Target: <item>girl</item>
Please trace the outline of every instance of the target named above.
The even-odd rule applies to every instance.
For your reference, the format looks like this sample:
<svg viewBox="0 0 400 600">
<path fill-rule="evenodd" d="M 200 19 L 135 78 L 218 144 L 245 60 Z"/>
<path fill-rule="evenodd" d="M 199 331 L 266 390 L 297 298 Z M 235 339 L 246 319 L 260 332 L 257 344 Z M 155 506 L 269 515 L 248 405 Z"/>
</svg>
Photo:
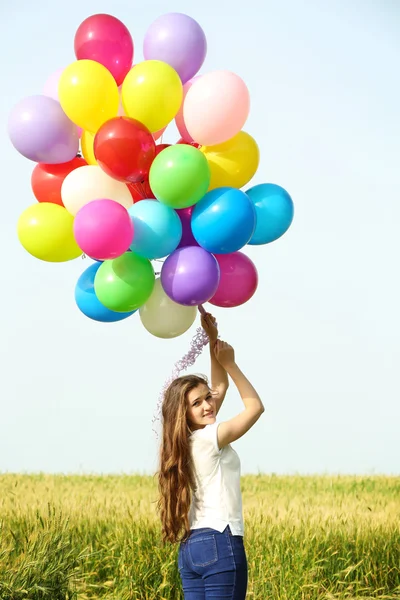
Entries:
<svg viewBox="0 0 400 600">
<path fill-rule="evenodd" d="M 163 430 L 158 477 L 160 496 L 158 503 L 162 525 L 163 541 L 179 542 L 178 566 L 183 587 L 185 600 L 230 599 L 242 600 L 246 597 L 247 581 L 247 562 L 243 542 L 244 531 L 240 485 L 240 460 L 230 444 L 244 435 L 258 420 L 264 411 L 264 407 L 255 389 L 236 364 L 234 350 L 229 344 L 219 340 L 215 319 L 207 312 L 202 317 L 202 325 L 209 338 L 211 361 L 211 390 L 205 378 L 193 375 L 180 377 L 171 383 L 165 394 L 162 407 Z M 232 419 L 217 424 L 216 418 L 228 388 L 228 374 L 237 387 L 244 404 L 244 410 Z"/>
</svg>

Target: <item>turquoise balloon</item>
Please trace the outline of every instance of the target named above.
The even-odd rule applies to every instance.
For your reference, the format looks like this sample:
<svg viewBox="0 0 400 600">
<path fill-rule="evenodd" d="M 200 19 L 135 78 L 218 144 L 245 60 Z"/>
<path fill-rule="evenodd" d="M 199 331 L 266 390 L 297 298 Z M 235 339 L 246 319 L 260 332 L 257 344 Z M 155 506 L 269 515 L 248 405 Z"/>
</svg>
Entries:
<svg viewBox="0 0 400 600">
<path fill-rule="evenodd" d="M 134 204 L 128 211 L 133 222 L 134 232 L 133 240 L 130 249 L 134 252 L 150 260 L 165 257 L 175 250 L 179 244 L 182 236 L 182 223 L 176 211 L 169 207 L 155 200 L 143 200 Z"/>
<path fill-rule="evenodd" d="M 222 187 L 210 191 L 194 206 L 191 222 L 192 233 L 198 244 L 212 254 L 228 254 L 238 251 L 249 242 L 254 231 L 256 216 L 254 206 L 246 194 L 238 188 Z"/>
<path fill-rule="evenodd" d="M 256 211 L 257 219 L 256 227 L 252 236 L 248 243 L 251 245 L 260 245 L 269 243 L 276 240 L 284 234 L 288 229 L 292 222 L 294 214 L 294 207 L 292 199 L 286 190 L 279 186 L 274 184 L 261 184 L 253 187 L 245 192 L 254 205 Z"/>
</svg>

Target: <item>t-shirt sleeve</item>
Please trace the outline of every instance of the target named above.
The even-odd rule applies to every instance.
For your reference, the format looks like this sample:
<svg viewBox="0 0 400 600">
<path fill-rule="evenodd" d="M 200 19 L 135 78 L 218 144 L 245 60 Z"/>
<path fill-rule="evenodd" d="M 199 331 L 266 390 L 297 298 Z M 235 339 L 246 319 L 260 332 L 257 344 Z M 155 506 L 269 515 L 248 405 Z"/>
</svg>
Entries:
<svg viewBox="0 0 400 600">
<path fill-rule="evenodd" d="M 218 422 L 208 425 L 201 430 L 198 430 L 198 433 L 201 439 L 209 441 L 212 445 L 214 450 L 219 453 L 221 451 L 218 445 L 218 441 L 217 434 L 219 424 Z"/>
</svg>

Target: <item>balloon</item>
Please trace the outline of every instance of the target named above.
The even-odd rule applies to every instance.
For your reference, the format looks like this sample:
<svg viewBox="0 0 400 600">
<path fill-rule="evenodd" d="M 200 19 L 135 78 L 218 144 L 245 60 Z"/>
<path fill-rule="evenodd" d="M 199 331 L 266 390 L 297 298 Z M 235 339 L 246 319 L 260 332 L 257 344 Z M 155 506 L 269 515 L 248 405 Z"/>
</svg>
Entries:
<svg viewBox="0 0 400 600">
<path fill-rule="evenodd" d="M 185 139 L 181 138 L 176 142 L 178 145 L 182 144 L 186 145 L 190 145 L 198 149 L 201 148 L 201 145 L 196 142 L 192 141 L 193 142 L 186 141 Z"/>
<path fill-rule="evenodd" d="M 155 200 L 144 200 L 130 207 L 128 212 L 132 220 L 135 233 L 130 249 L 134 252 L 151 260 L 164 257 L 177 248 L 182 234 L 182 227 L 180 219 L 174 210 L 166 206 Z"/>
<path fill-rule="evenodd" d="M 156 155 L 157 157 L 160 153 L 161 152 L 168 147 L 172 146 L 170 145 L 172 144 L 160 144 L 156 145 Z"/>
<path fill-rule="evenodd" d="M 210 189 L 227 186 L 229 187 L 240 188 L 248 183 L 255 174 L 258 168 L 260 159 L 258 146 L 253 137 L 241 130 L 236 136 L 223 143 L 213 146 L 202 146 L 201 149 L 207 159 L 210 169 L 211 174 Z"/>
<path fill-rule="evenodd" d="M 61 75 L 65 68 L 60 68 L 52 74 L 47 79 L 43 88 L 43 95 L 50 97 L 59 102 L 58 90 L 59 80 Z"/>
<path fill-rule="evenodd" d="M 84 205 L 94 200 L 102 198 L 107 198 L 116 202 L 128 209 L 133 203 L 131 195 L 126 185 L 110 177 L 98 166 L 88 165 L 72 171 L 65 179 L 62 185 L 61 192 L 62 200 L 64 205 L 70 213 L 75 215 Z"/>
<path fill-rule="evenodd" d="M 193 246 L 189 246 L 175 250 L 163 263 L 161 274 L 161 282 L 164 290 L 169 297 L 174 301 L 180 304 L 188 306 L 196 306 L 207 302 L 215 293 L 218 287 L 220 276 L 220 272 L 218 263 L 214 256 L 202 248 Z"/>
<path fill-rule="evenodd" d="M 74 218 L 65 208 L 55 204 L 42 202 L 33 205 L 28 208 L 20 215 L 17 226 L 17 231 L 19 240 L 23 247 L 33 256 L 41 260 L 51 262 L 62 262 L 74 259 L 82 255 L 82 251 L 78 246 L 74 238 L 73 231 L 73 224 Z"/>
<path fill-rule="evenodd" d="M 141 122 L 152 132 L 156 132 L 166 126 L 176 116 L 182 101 L 182 84 L 179 76 L 173 68 L 161 61 L 149 60 L 138 64 L 129 71 L 122 85 L 122 101 L 126 115 Z"/>
<path fill-rule="evenodd" d="M 77 154 L 79 147 L 79 140 L 77 127 L 68 118 L 57 101 L 44 95 L 37 95 L 25 98 L 15 105 L 11 112 L 8 122 L 8 134 L 13 145 L 20 154 L 33 161 L 54 164 L 71 161 Z"/>
<path fill-rule="evenodd" d="M 125 254 L 111 261 L 106 261 L 102 263 L 96 275 L 94 285 L 96 295 L 102 304 L 111 310 L 118 312 L 126 312 L 134 310 L 143 305 L 149 298 L 153 290 L 155 278 L 153 267 L 148 260 L 132 252 L 126 252 Z"/>
<path fill-rule="evenodd" d="M 101 64 L 92 60 L 78 60 L 67 67 L 61 75 L 59 85 L 59 97 L 62 108 L 66 114 L 72 121 L 85 130 L 95 133 L 105 121 L 117 115 L 119 100 L 118 87 L 111 73 Z"/>
<path fill-rule="evenodd" d="M 215 145 L 225 142 L 237 134 L 243 127 L 247 119 L 250 108 L 250 99 L 248 90 L 242 79 L 235 74 L 228 71 L 216 71 L 203 75 L 194 82 L 188 91 L 184 102 L 183 115 L 185 125 L 190 135 L 194 140 L 202 145 Z"/>
<path fill-rule="evenodd" d="M 81 139 L 81 147 L 83 156 L 89 165 L 98 165 L 97 161 L 94 154 L 94 140 L 95 134 L 93 134 L 88 131 L 83 131 Z"/>
<path fill-rule="evenodd" d="M 210 178 L 210 170 L 205 156 L 198 150 L 188 145 L 174 145 L 166 149 L 157 156 L 151 166 L 149 181 L 153 192 L 159 201 L 173 208 L 185 208 L 197 203 L 204 195 L 208 189 Z"/>
<path fill-rule="evenodd" d="M 165 293 L 161 284 L 161 280 L 157 277 L 153 291 L 150 297 L 147 301 L 139 310 L 140 317 L 143 325 L 151 334 L 159 338 L 168 339 L 180 336 L 190 328 L 196 319 L 197 311 L 197 306 L 183 306 L 172 301 Z"/>
<path fill-rule="evenodd" d="M 288 229 L 292 222 L 294 214 L 294 208 L 292 199 L 286 190 L 279 186 L 274 184 L 260 184 L 249 189 L 246 193 L 254 205 L 256 210 L 257 222 L 255 230 L 249 242 L 250 245 L 259 245 L 269 243 L 281 237 Z"/>
<path fill-rule="evenodd" d="M 207 43 L 204 31 L 194 19 L 184 14 L 178 13 L 169 13 L 162 16 L 152 23 L 145 35 L 143 49 L 145 60 L 153 59 L 163 61 L 173 67 L 180 77 L 183 84 L 197 73 L 203 64 L 207 53 Z"/>
<path fill-rule="evenodd" d="M 81 208 L 76 215 L 74 223 L 74 236 L 79 246 L 84 253 L 95 259 L 104 260 L 116 258 L 127 251 L 133 239 L 134 229 L 131 219 L 127 210 L 115 201 L 107 199 L 99 199 L 90 202 Z"/>
<path fill-rule="evenodd" d="M 187 130 L 184 119 L 183 114 L 183 110 L 185 99 L 189 89 L 191 88 L 193 84 L 199 77 L 199 76 L 192 78 L 184 84 L 183 89 L 183 94 L 182 103 L 180 108 L 175 118 L 175 122 L 179 132 L 181 136 L 181 140 L 176 143 L 190 143 L 195 142 Z"/>
<path fill-rule="evenodd" d="M 127 187 L 130 193 L 132 198 L 135 203 L 141 201 L 145 199 L 155 199 L 155 197 L 151 190 L 150 185 L 148 181 L 141 181 L 143 182 L 127 184 Z"/>
<path fill-rule="evenodd" d="M 256 267 L 249 257 L 239 251 L 231 254 L 224 254 L 215 256 L 220 268 L 220 280 L 217 291 L 209 301 L 212 304 L 221 307 L 229 308 L 241 305 L 248 301 L 254 294 L 258 285 L 258 275 Z"/>
<path fill-rule="evenodd" d="M 223 187 L 213 190 L 207 193 L 201 201 L 194 207 L 191 224 L 193 234 L 198 243 L 209 252 L 216 254 L 228 254 L 238 250 L 247 244 L 253 234 L 256 223 L 256 214 L 253 204 L 245 193 L 234 188 Z"/>
<path fill-rule="evenodd" d="M 151 135 L 153 135 L 153 139 L 156 141 L 162 137 L 164 133 L 167 128 L 167 126 L 166 126 L 155 132 Z"/>
<path fill-rule="evenodd" d="M 94 289 L 94 280 L 101 263 L 96 263 L 91 265 L 82 273 L 77 282 L 75 289 L 75 301 L 80 311 L 86 316 L 93 320 L 100 322 L 116 322 L 125 319 L 137 311 L 132 311 L 124 313 L 111 311 L 100 303 L 96 295 Z"/>
<path fill-rule="evenodd" d="M 121 84 L 132 65 L 134 50 L 133 40 L 129 31 L 125 25 L 118 19 L 108 14 L 97 14 L 89 17 L 82 22 L 75 35 L 74 44 L 75 54 L 78 60 L 86 59 L 90 59 L 99 63 L 106 67 L 115 79 L 117 85 Z"/>
<path fill-rule="evenodd" d="M 127 117 L 115 117 L 102 125 L 94 137 L 94 155 L 100 167 L 110 176 L 118 180 L 135 183 L 143 180 L 148 176 L 151 165 L 156 155 L 156 146 L 153 137 L 147 128 L 140 122 Z"/>
<path fill-rule="evenodd" d="M 61 187 L 65 178 L 69 173 L 78 168 L 87 164 L 83 158 L 75 157 L 72 161 L 60 164 L 51 165 L 42 163 L 37 164 L 33 170 L 31 177 L 31 183 L 33 192 L 36 198 L 40 202 L 45 202 L 57 204 L 63 206 L 61 195 Z"/>
<path fill-rule="evenodd" d="M 175 209 L 181 221 L 182 225 L 182 235 L 181 240 L 179 243 L 178 248 L 186 246 L 197 246 L 199 245 L 195 239 L 192 232 L 191 225 L 192 211 L 193 213 L 194 206 L 193 206 L 182 209 Z"/>
</svg>

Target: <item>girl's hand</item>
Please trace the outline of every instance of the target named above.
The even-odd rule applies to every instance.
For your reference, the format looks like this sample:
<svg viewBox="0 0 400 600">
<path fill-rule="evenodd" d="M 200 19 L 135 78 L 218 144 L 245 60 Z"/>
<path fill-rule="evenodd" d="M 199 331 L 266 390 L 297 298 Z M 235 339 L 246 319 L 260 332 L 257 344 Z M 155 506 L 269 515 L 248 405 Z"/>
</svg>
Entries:
<svg viewBox="0 0 400 600">
<path fill-rule="evenodd" d="M 204 330 L 208 336 L 210 343 L 213 344 L 217 341 L 218 337 L 218 329 L 216 323 L 216 319 L 209 312 L 201 316 L 201 324 Z"/>
<path fill-rule="evenodd" d="M 235 364 L 235 355 L 233 347 L 227 343 L 221 340 L 216 340 L 214 347 L 214 352 L 216 357 L 218 361 L 225 369 L 230 366 Z"/>
</svg>

